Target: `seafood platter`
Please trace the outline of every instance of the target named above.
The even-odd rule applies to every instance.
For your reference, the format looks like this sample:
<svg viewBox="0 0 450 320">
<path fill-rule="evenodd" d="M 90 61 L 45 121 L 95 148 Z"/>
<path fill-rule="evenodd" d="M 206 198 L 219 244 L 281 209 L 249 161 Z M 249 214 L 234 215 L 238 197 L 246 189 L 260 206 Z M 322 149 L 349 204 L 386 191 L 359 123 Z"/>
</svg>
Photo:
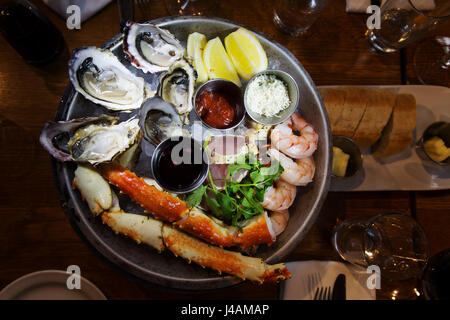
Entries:
<svg viewBox="0 0 450 320">
<path fill-rule="evenodd" d="M 330 132 L 324 107 L 312 80 L 296 58 L 286 49 L 263 35 L 224 19 L 200 17 L 170 17 L 143 23 L 129 22 L 124 31 L 99 48 L 85 47 L 74 50 L 68 68 L 70 83 L 65 92 L 54 120 L 45 123 L 39 140 L 52 156 L 56 181 L 62 205 L 73 227 L 90 247 L 113 266 L 142 281 L 175 289 L 200 290 L 226 287 L 247 280 L 259 283 L 282 281 L 291 276 L 283 261 L 302 240 L 315 221 L 328 190 L 330 165 Z"/>
</svg>

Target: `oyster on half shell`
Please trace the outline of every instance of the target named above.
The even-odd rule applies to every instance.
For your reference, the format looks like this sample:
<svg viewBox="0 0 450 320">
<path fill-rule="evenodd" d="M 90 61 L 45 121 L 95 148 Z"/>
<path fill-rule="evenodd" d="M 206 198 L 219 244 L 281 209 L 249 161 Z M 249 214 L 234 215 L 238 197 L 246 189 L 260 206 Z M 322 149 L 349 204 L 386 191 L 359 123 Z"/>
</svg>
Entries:
<svg viewBox="0 0 450 320">
<path fill-rule="evenodd" d="M 144 138 L 151 143 L 156 146 L 164 140 L 172 136 L 189 135 L 183 129 L 183 124 L 173 105 L 163 100 L 158 96 L 147 100 L 142 106 L 139 111 L 139 124 L 144 134 Z"/>
<path fill-rule="evenodd" d="M 93 102 L 104 106 L 109 109 L 116 111 L 127 111 L 139 108 L 144 100 L 150 95 L 145 86 L 144 79 L 135 75 L 124 66 L 112 52 L 94 47 L 84 47 L 74 51 L 71 59 L 69 62 L 69 76 L 74 88 L 86 98 Z"/>
<path fill-rule="evenodd" d="M 99 163 L 112 161 L 117 155 L 121 154 L 138 141 L 142 136 L 139 125 L 139 120 L 133 118 L 117 124 L 118 117 L 104 116 L 96 117 L 56 122 L 49 121 L 45 123 L 40 136 L 40 141 L 43 146 L 52 156 L 61 161 L 65 161 L 88 162 L 94 165 Z M 63 147 L 55 146 L 55 140 L 64 140 L 60 137 L 64 134 L 68 134 L 71 138 L 66 142 L 61 142 Z M 62 150 L 63 148 L 68 150 Z"/>
<path fill-rule="evenodd" d="M 169 31 L 160 28 L 150 23 L 141 23 L 128 22 L 124 31 L 123 51 L 130 57 L 131 62 L 134 66 L 143 70 L 144 72 L 153 73 L 169 70 L 172 64 L 183 58 L 185 50 L 179 41 Z"/>
<path fill-rule="evenodd" d="M 197 75 L 193 67 L 184 59 L 182 59 L 172 65 L 168 72 L 162 74 L 158 94 L 166 101 L 173 104 L 179 114 L 184 114 L 190 112 L 193 107 L 193 98 L 196 79 Z"/>
</svg>

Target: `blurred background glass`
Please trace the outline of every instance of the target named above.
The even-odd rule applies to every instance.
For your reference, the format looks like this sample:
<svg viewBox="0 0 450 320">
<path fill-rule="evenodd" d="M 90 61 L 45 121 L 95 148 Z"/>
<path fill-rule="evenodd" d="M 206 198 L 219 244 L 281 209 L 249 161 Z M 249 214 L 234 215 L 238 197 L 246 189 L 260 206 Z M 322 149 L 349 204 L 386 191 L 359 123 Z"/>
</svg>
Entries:
<svg viewBox="0 0 450 320">
<path fill-rule="evenodd" d="M 375 265 L 380 267 L 381 276 L 389 280 L 396 281 L 405 280 L 421 276 L 423 270 L 427 262 L 429 251 L 429 246 L 427 237 L 422 228 L 413 218 L 405 214 L 393 213 L 382 214 L 368 219 L 362 219 L 344 220 L 335 227 L 333 234 L 333 244 L 342 259 L 353 264 L 364 267 Z"/>
<path fill-rule="evenodd" d="M 218 4 L 216 0 L 164 0 L 166 8 L 170 15 L 215 15 L 217 8 Z"/>
<path fill-rule="evenodd" d="M 28 63 L 38 65 L 48 63 L 58 56 L 64 49 L 64 41 L 60 33 L 42 12 L 39 11 L 34 5 L 27 1 L 23 0 L 13 0 L 0 5 L 0 31 L 8 42 Z"/>
<path fill-rule="evenodd" d="M 281 30 L 293 36 L 298 36 L 309 28 L 315 21 L 321 12 L 328 4 L 329 0 L 276 0 L 274 8 L 274 17 L 273 19 L 276 26 Z"/>
<path fill-rule="evenodd" d="M 423 38 L 432 29 L 449 17 L 450 13 L 450 0 L 436 0 L 432 1 L 416 0 L 387 0 L 381 8 L 381 29 L 367 29 L 366 36 L 372 49 L 376 51 L 387 53 L 396 51 L 410 44 Z M 431 5 L 430 7 L 424 6 L 424 3 Z"/>
</svg>

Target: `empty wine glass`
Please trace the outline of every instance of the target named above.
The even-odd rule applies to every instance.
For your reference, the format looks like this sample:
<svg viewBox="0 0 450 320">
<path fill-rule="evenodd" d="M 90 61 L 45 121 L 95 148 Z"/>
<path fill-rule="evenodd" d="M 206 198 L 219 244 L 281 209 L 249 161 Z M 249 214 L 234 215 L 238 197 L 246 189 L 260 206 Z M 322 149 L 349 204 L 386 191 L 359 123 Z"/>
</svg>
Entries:
<svg viewBox="0 0 450 320">
<path fill-rule="evenodd" d="M 292 36 L 298 36 L 309 28 L 315 21 L 324 8 L 328 5 L 329 0 L 275 0 L 274 17 L 273 19 L 276 26 L 281 30 Z"/>
<path fill-rule="evenodd" d="M 419 0 L 387 0 L 381 8 L 380 28 L 367 29 L 366 36 L 372 49 L 379 52 L 386 53 L 394 52 L 409 45 L 421 39 L 431 30 L 450 16 L 450 1 L 446 0 L 423 1 Z"/>
<path fill-rule="evenodd" d="M 426 264 L 429 253 L 429 247 L 427 237 L 424 231 L 417 221 L 408 215 L 397 213 L 386 213 L 367 219 L 359 219 L 345 220 L 336 226 L 333 233 L 333 244 L 342 259 L 353 264 L 364 267 L 375 265 L 379 267 L 381 272 L 381 276 L 392 281 L 397 281 L 406 280 L 420 276 Z"/>
</svg>

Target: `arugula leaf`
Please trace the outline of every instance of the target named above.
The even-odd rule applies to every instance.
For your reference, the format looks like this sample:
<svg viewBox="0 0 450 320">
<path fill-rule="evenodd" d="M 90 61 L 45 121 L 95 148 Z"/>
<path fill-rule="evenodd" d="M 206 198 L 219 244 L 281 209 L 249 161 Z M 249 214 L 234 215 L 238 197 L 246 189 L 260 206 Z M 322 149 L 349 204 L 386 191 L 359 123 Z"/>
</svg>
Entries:
<svg viewBox="0 0 450 320">
<path fill-rule="evenodd" d="M 217 199 L 206 196 L 205 199 L 208 206 L 208 207 L 215 216 L 219 218 L 223 218 L 223 213 L 221 209 L 220 205 L 217 200 Z"/>
<path fill-rule="evenodd" d="M 284 169 L 278 162 L 273 162 L 270 167 L 263 166 L 253 153 L 247 153 L 247 154 L 239 156 L 236 162 L 227 166 L 228 172 L 225 181 L 224 191 L 219 191 L 215 186 L 210 172 L 208 173 L 209 177 L 209 185 L 201 187 L 190 194 L 187 199 L 188 205 L 197 205 L 204 197 L 207 204 L 213 215 L 226 222 L 238 227 L 242 226 L 244 221 L 265 211 L 262 205 L 267 187 L 271 186 L 274 180 L 277 179 Z M 249 170 L 248 174 L 240 183 L 231 178 L 241 169 Z M 208 190 L 214 193 L 214 198 L 205 191 Z"/>
<path fill-rule="evenodd" d="M 225 194 L 221 193 L 216 193 L 216 197 L 217 201 L 221 208 L 224 217 L 229 219 L 230 221 L 231 215 L 236 209 L 233 198 Z"/>
<path fill-rule="evenodd" d="M 264 200 L 264 196 L 266 191 L 267 190 L 263 188 L 261 189 L 256 191 L 255 196 L 255 197 L 259 202 L 263 202 Z"/>
<path fill-rule="evenodd" d="M 203 185 L 193 191 L 188 195 L 186 199 L 186 203 L 188 207 L 194 207 L 201 203 L 203 197 L 206 191 L 207 188 L 208 187 Z"/>
<path fill-rule="evenodd" d="M 242 190 L 241 191 L 247 201 L 251 207 L 253 207 L 258 213 L 262 213 L 264 211 L 263 207 L 260 202 L 256 201 L 254 198 L 254 194 L 255 190 L 254 188 L 244 187 L 240 189 Z"/>
</svg>

